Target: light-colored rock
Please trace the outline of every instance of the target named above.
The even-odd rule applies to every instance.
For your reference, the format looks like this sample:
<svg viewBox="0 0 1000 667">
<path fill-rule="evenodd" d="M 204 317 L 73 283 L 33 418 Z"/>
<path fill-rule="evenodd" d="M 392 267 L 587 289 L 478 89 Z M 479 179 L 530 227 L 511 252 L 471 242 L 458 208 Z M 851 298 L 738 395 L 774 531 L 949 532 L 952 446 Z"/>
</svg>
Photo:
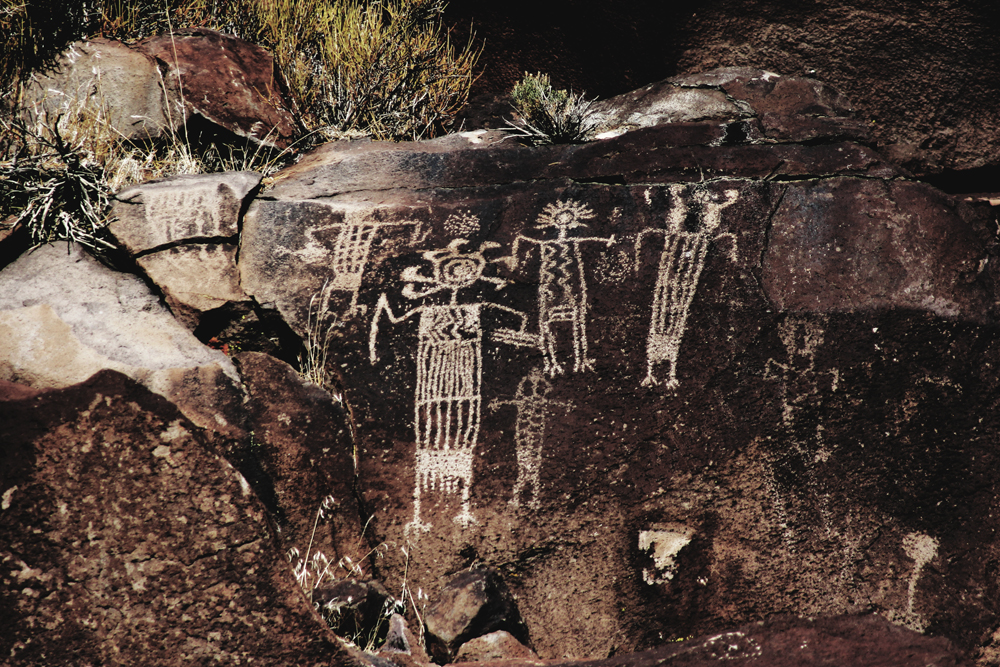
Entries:
<svg viewBox="0 0 1000 667">
<path fill-rule="evenodd" d="M 255 172 L 244 171 L 199 175 L 182 175 L 129 188 L 117 194 L 112 214 L 116 220 L 109 225 L 109 230 L 133 255 L 168 244 L 187 241 L 233 237 L 238 234 L 239 216 L 244 199 L 256 189 L 263 177 Z"/>
<path fill-rule="evenodd" d="M 131 49 L 120 42 L 101 38 L 73 43 L 61 56 L 53 69 L 35 75 L 25 90 L 22 105 L 30 121 L 54 123 L 57 116 L 77 112 L 86 107 L 91 114 L 100 114 L 114 132 L 128 139 L 142 139 L 156 137 L 181 127 L 183 123 L 179 105 L 180 97 L 174 84 L 161 76 L 159 65 L 154 58 Z"/>
<path fill-rule="evenodd" d="M 475 662 L 493 660 L 536 659 L 539 658 L 531 649 L 525 646 L 509 633 L 503 630 L 499 630 L 465 642 L 459 649 L 455 658 L 455 662 Z"/>
<path fill-rule="evenodd" d="M 61 244 L 41 247 L 24 256 L 0 272 L 0 378 L 36 387 L 64 387 L 83 381 L 101 369 L 118 370 L 174 403 L 196 425 L 236 437 L 242 435 L 241 419 L 242 389 L 236 370 L 225 355 L 202 344 L 170 315 L 139 277 L 112 271 L 75 246 L 68 250 Z"/>
<path fill-rule="evenodd" d="M 175 316 L 189 324 L 196 323 L 200 313 L 221 307 L 230 302 L 246 301 L 247 297 L 239 285 L 236 263 L 236 245 L 222 243 L 175 246 L 159 252 L 137 258 L 137 263 L 152 281 L 163 290 L 167 302 Z"/>
</svg>

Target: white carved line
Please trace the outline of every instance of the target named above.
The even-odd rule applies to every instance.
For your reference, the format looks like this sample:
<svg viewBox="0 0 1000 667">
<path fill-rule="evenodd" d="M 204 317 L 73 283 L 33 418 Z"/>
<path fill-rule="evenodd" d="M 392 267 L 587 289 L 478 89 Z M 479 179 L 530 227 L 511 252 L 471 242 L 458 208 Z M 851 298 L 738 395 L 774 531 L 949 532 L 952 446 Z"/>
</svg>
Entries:
<svg viewBox="0 0 1000 667">
<path fill-rule="evenodd" d="M 214 237 L 222 235 L 222 224 L 216 204 L 217 184 L 184 190 L 149 189 L 142 192 L 146 218 L 152 228 L 163 233 L 168 242 L 193 237 Z M 206 200 L 211 202 L 211 206 L 206 204 Z"/>
<path fill-rule="evenodd" d="M 414 426 L 416 447 L 415 482 L 413 496 L 414 516 L 404 529 L 407 535 L 431 529 L 420 517 L 422 491 L 434 490 L 452 494 L 461 493 L 461 509 L 454 520 L 464 526 L 477 522 L 471 512 L 469 496 L 472 482 L 473 458 L 481 425 L 482 339 L 481 310 L 487 306 L 507 311 L 520 316 L 524 327 L 524 314 L 498 304 L 458 303 L 459 290 L 483 281 L 498 287 L 506 281 L 482 276 L 486 261 L 481 251 L 496 244 L 485 243 L 475 252 L 460 252 L 465 240 L 457 239 L 446 249 L 422 253 L 431 266 L 431 275 L 424 274 L 419 267 L 407 267 L 400 276 L 407 282 L 401 292 L 405 298 L 418 299 L 443 292 L 449 295 L 449 302 L 420 305 L 398 316 L 393 313 L 385 293 L 381 295 L 375 310 L 369 338 L 369 351 L 372 364 L 378 359 L 376 346 L 380 316 L 384 313 L 391 323 L 397 324 L 419 314 L 416 379 L 414 398 Z M 505 334 L 514 339 L 525 338 L 524 332 L 505 330 Z M 418 284 L 428 285 L 420 290 Z"/>
<path fill-rule="evenodd" d="M 582 237 L 568 235 L 571 229 L 588 227 L 581 221 L 595 217 L 593 211 L 586 205 L 570 200 L 548 204 L 536 221 L 536 229 L 557 229 L 557 239 L 537 239 L 521 234 L 516 239 L 507 263 L 511 267 L 517 260 L 519 247 L 522 242 L 538 245 L 540 255 L 538 304 L 539 310 L 539 333 L 546 373 L 552 376 L 566 372 L 558 360 L 556 338 L 552 328 L 552 323 L 564 321 L 571 322 L 574 361 L 573 372 L 594 369 L 594 360 L 589 358 L 586 325 L 588 296 L 580 245 L 586 242 L 598 242 L 610 247 L 614 242 L 614 237 Z"/>
<path fill-rule="evenodd" d="M 411 236 L 411 242 L 417 239 L 421 230 L 421 223 L 416 221 L 390 222 L 346 221 L 337 226 L 341 228 L 335 240 L 332 256 L 333 277 L 331 283 L 333 289 L 351 293 L 351 302 L 344 316 L 354 313 L 358 309 L 357 301 L 365 269 L 369 261 L 372 244 L 379 230 L 386 228 L 414 226 Z"/>
<path fill-rule="evenodd" d="M 565 407 L 568 412 L 572 407 L 571 403 L 547 399 L 552 387 L 539 370 L 535 369 L 519 383 L 514 399 L 501 401 L 495 400 L 490 403 L 491 409 L 497 409 L 502 406 L 511 405 L 516 407 L 517 413 L 515 424 L 515 443 L 518 474 L 510 504 L 517 508 L 520 504 L 520 496 L 525 487 L 531 488 L 531 499 L 528 503 L 529 507 L 536 510 L 539 506 L 540 476 L 543 444 L 549 406 L 556 405 Z"/>
<path fill-rule="evenodd" d="M 641 385 L 648 386 L 660 384 L 654 373 L 656 363 L 668 363 L 668 375 L 664 385 L 670 390 L 680 386 L 676 376 L 681 342 L 686 330 L 688 318 L 712 240 L 726 235 L 736 241 L 732 234 L 712 236 L 721 223 L 721 211 L 735 202 L 738 195 L 736 190 L 725 190 L 725 202 L 715 202 L 709 193 L 697 190 L 693 196 L 700 204 L 700 228 L 695 231 L 684 231 L 683 226 L 689 207 L 681 197 L 683 186 L 674 186 L 671 190 L 677 204 L 669 212 L 667 229 L 647 229 L 640 233 L 635 242 L 637 270 L 642 242 L 648 235 L 661 234 L 664 239 L 664 247 L 660 256 L 647 341 L 647 373 Z M 730 253 L 735 260 L 735 244 Z"/>
</svg>

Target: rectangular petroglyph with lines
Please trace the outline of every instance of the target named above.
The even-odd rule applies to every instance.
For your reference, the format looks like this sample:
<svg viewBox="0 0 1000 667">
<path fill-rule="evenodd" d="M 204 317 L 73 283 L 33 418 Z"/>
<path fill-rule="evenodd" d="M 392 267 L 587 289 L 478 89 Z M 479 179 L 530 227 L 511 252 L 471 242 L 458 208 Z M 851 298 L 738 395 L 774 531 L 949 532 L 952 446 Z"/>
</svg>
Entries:
<svg viewBox="0 0 1000 667">
<path fill-rule="evenodd" d="M 358 293 L 361 287 L 364 271 L 369 261 L 372 244 L 380 231 L 389 229 L 411 227 L 411 243 L 418 243 L 421 230 L 421 223 L 413 221 L 391 222 L 361 221 L 349 221 L 345 219 L 344 223 L 340 224 L 332 253 L 332 262 L 331 267 L 333 274 L 330 285 L 332 289 L 351 293 L 350 304 L 344 315 L 351 315 L 357 308 Z"/>
<path fill-rule="evenodd" d="M 667 363 L 668 369 L 665 385 L 669 390 L 678 387 L 677 363 L 691 305 L 693 301 L 712 241 L 721 236 L 735 237 L 731 234 L 715 235 L 721 221 L 721 211 L 736 201 L 738 194 L 736 190 L 725 190 L 723 201 L 718 201 L 709 191 L 696 187 L 690 192 L 689 203 L 683 195 L 689 190 L 684 186 L 670 186 L 674 205 L 670 211 L 666 229 L 646 229 L 635 240 L 636 270 L 639 270 L 639 253 L 644 240 L 651 235 L 662 235 L 664 244 L 660 257 L 654 292 L 650 326 L 647 342 L 647 372 L 642 384 L 646 386 L 660 384 L 654 372 L 656 364 Z M 685 226 L 691 212 L 697 217 L 697 227 L 690 231 Z M 735 244 L 731 251 L 731 258 L 735 259 Z"/>
<path fill-rule="evenodd" d="M 164 235 L 162 242 L 194 238 L 209 238 L 229 236 L 230 233 L 220 215 L 219 197 L 230 192 L 214 184 L 204 186 L 170 189 L 165 188 L 155 189 L 150 188 L 142 193 L 146 218 L 153 229 L 161 230 Z M 235 198 L 230 195 L 235 212 L 237 205 Z"/>
</svg>

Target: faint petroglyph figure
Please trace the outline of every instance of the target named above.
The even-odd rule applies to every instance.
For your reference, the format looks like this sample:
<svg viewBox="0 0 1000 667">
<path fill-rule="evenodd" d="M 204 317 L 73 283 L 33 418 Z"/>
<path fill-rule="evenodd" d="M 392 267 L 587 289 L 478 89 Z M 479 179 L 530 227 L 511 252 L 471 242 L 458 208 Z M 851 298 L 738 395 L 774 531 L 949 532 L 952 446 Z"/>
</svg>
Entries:
<svg viewBox="0 0 1000 667">
<path fill-rule="evenodd" d="M 540 476 L 543 444 L 550 406 L 559 406 L 569 410 L 573 408 L 571 403 L 548 399 L 552 387 L 540 369 L 534 369 L 520 382 L 514 398 L 510 400 L 495 400 L 490 403 L 490 408 L 494 410 L 507 405 L 515 406 L 517 413 L 515 424 L 515 439 L 518 476 L 510 503 L 516 507 L 520 505 L 520 497 L 526 486 L 531 489 L 531 499 L 527 505 L 532 509 L 539 509 Z"/>
<path fill-rule="evenodd" d="M 820 493 L 790 517 L 789 512 L 792 497 L 785 498 L 779 491 L 778 477 L 786 471 L 795 471 L 796 479 L 791 479 L 781 486 L 792 488 L 799 486 L 814 490 L 818 484 L 813 471 L 816 465 L 824 463 L 831 454 L 823 447 L 823 429 L 821 424 L 810 425 L 808 420 L 803 419 L 803 412 L 812 404 L 817 394 L 829 387 L 831 391 L 836 391 L 840 376 L 836 369 L 820 372 L 816 371 L 816 354 L 824 342 L 826 320 L 822 317 L 809 318 L 789 316 L 778 325 L 778 334 L 785 351 L 785 361 L 769 359 L 765 365 L 765 379 L 778 380 L 782 418 L 786 436 L 780 460 L 772 456 L 767 457 L 772 479 L 769 483 L 781 520 L 787 543 L 790 547 L 800 541 L 792 522 L 799 522 L 813 510 L 817 513 L 816 521 L 805 521 L 809 525 L 818 524 L 826 538 L 832 537 L 832 520 L 826 496 Z"/>
<path fill-rule="evenodd" d="M 418 530 L 427 531 L 431 526 L 420 520 L 422 491 L 439 491 L 451 494 L 461 493 L 461 510 L 454 520 L 464 526 L 476 522 L 468 504 L 473 472 L 473 457 L 480 430 L 483 346 L 482 309 L 489 306 L 515 315 L 524 329 L 525 314 L 500 304 L 459 302 L 460 291 L 483 281 L 497 288 L 507 283 L 503 280 L 483 275 L 487 262 L 483 252 L 499 246 L 491 242 L 482 244 L 477 250 L 462 252 L 465 239 L 455 239 L 446 249 L 424 252 L 425 265 L 405 268 L 400 277 L 406 283 L 401 292 L 403 298 L 418 300 L 444 294 L 448 301 L 424 303 L 399 315 L 394 313 L 384 292 L 380 297 L 371 324 L 369 347 L 371 363 L 377 362 L 376 342 L 383 313 L 391 323 L 397 324 L 419 314 L 414 407 L 416 458 L 413 520 L 405 526 L 407 534 Z"/>
<path fill-rule="evenodd" d="M 890 613 L 890 620 L 905 626 L 917 632 L 924 632 L 928 624 L 927 620 L 913 610 L 917 591 L 917 585 L 924 567 L 934 559 L 938 553 L 939 544 L 938 540 L 926 534 L 913 532 L 905 535 L 902 541 L 903 548 L 907 556 L 914 561 L 914 567 L 908 584 L 907 607 L 904 613 Z"/>
<path fill-rule="evenodd" d="M 540 257 L 538 299 L 539 317 L 539 345 L 544 357 L 545 372 L 552 376 L 565 372 L 557 357 L 557 338 L 552 324 L 559 322 L 570 322 L 574 359 L 573 371 L 578 372 L 593 368 L 594 361 L 588 357 L 586 325 L 587 303 L 587 287 L 580 245 L 586 242 L 595 242 L 609 246 L 614 243 L 614 237 L 596 237 L 575 235 L 576 231 L 589 227 L 583 221 L 594 217 L 593 211 L 584 204 L 570 200 L 548 204 L 537 219 L 535 228 L 544 238 L 535 238 L 522 234 L 517 237 L 506 263 L 511 269 L 517 263 L 520 245 L 525 242 L 539 247 Z"/>
<path fill-rule="evenodd" d="M 421 241 L 422 224 L 415 221 L 385 222 L 366 220 L 350 220 L 350 213 L 346 212 L 343 224 L 335 225 L 339 228 L 331 255 L 333 276 L 330 285 L 331 289 L 351 293 L 351 302 L 344 316 L 352 314 L 358 309 L 357 301 L 364 271 L 368 263 L 372 244 L 379 232 L 387 229 L 411 227 L 410 244 L 415 245 Z"/>
<path fill-rule="evenodd" d="M 682 196 L 685 186 L 672 186 L 671 190 L 675 204 L 670 210 L 666 229 L 645 229 L 635 240 L 636 270 L 639 271 L 641 246 L 646 236 L 663 235 L 664 245 L 660 258 L 654 292 L 650 328 L 647 341 L 647 373 L 641 385 L 646 386 L 660 384 L 654 373 L 656 363 L 668 363 L 668 373 L 665 385 L 669 390 L 679 385 L 676 375 L 681 342 L 685 332 L 690 308 L 694 298 L 710 245 L 716 238 L 729 237 L 734 241 L 729 257 L 735 261 L 735 236 L 731 234 L 715 234 L 721 222 L 721 211 L 736 201 L 739 193 L 735 190 L 725 190 L 723 201 L 719 201 L 707 190 L 698 187 L 693 190 L 690 205 Z M 694 224 L 687 226 L 693 216 Z"/>
<path fill-rule="evenodd" d="M 224 229 L 224 224 L 219 213 L 222 209 L 220 198 L 228 198 L 234 211 L 238 211 L 238 202 L 227 188 L 214 184 L 175 190 L 160 188 L 150 188 L 143 192 L 146 216 L 152 228 L 165 231 L 167 240 L 175 240 L 202 237 L 208 238 L 230 235 Z"/>
</svg>

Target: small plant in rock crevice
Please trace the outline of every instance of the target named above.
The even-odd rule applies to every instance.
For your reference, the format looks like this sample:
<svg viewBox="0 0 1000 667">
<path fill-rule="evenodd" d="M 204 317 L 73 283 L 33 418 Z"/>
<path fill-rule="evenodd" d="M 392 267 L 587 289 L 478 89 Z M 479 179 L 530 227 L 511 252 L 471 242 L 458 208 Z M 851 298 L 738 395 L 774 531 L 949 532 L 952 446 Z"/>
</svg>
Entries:
<svg viewBox="0 0 1000 667">
<path fill-rule="evenodd" d="M 339 403 L 342 399 L 340 393 L 332 389 L 327 370 L 327 361 L 331 339 L 335 331 L 341 324 L 337 316 L 331 314 L 329 307 L 333 287 L 328 278 L 320 290 L 311 296 L 308 308 L 306 334 L 303 343 L 303 348 L 299 355 L 299 374 L 304 379 L 328 390 Z"/>
<path fill-rule="evenodd" d="M 517 83 L 511 92 L 512 105 L 519 115 L 518 119 L 507 123 L 507 131 L 537 145 L 561 143 L 574 143 L 587 141 L 598 127 L 591 110 L 593 100 L 586 100 L 583 95 L 553 88 L 548 75 L 539 73 L 535 75 L 526 73 L 523 79 Z"/>
<path fill-rule="evenodd" d="M 317 610 L 331 627 L 337 628 L 342 605 L 335 602 L 324 604 L 314 600 L 315 591 L 323 585 L 349 578 L 365 579 L 367 575 L 362 565 L 365 560 L 383 558 L 389 546 L 382 542 L 363 557 L 356 560 L 346 556 L 335 562 L 320 551 L 313 549 L 316 533 L 320 523 L 330 519 L 336 506 L 336 499 L 332 495 L 325 497 L 316 512 L 309 541 L 304 555 L 294 546 L 288 549 L 287 557 L 292 566 L 295 579 L 309 600 L 316 606 Z M 413 597 L 406 585 L 404 576 L 403 591 L 399 598 L 388 598 L 383 605 L 378 621 L 366 636 L 359 635 L 346 638 L 368 651 L 374 650 L 383 629 L 393 614 L 406 614 L 406 596 Z M 422 595 L 422 590 L 418 595 L 419 600 Z"/>
</svg>

